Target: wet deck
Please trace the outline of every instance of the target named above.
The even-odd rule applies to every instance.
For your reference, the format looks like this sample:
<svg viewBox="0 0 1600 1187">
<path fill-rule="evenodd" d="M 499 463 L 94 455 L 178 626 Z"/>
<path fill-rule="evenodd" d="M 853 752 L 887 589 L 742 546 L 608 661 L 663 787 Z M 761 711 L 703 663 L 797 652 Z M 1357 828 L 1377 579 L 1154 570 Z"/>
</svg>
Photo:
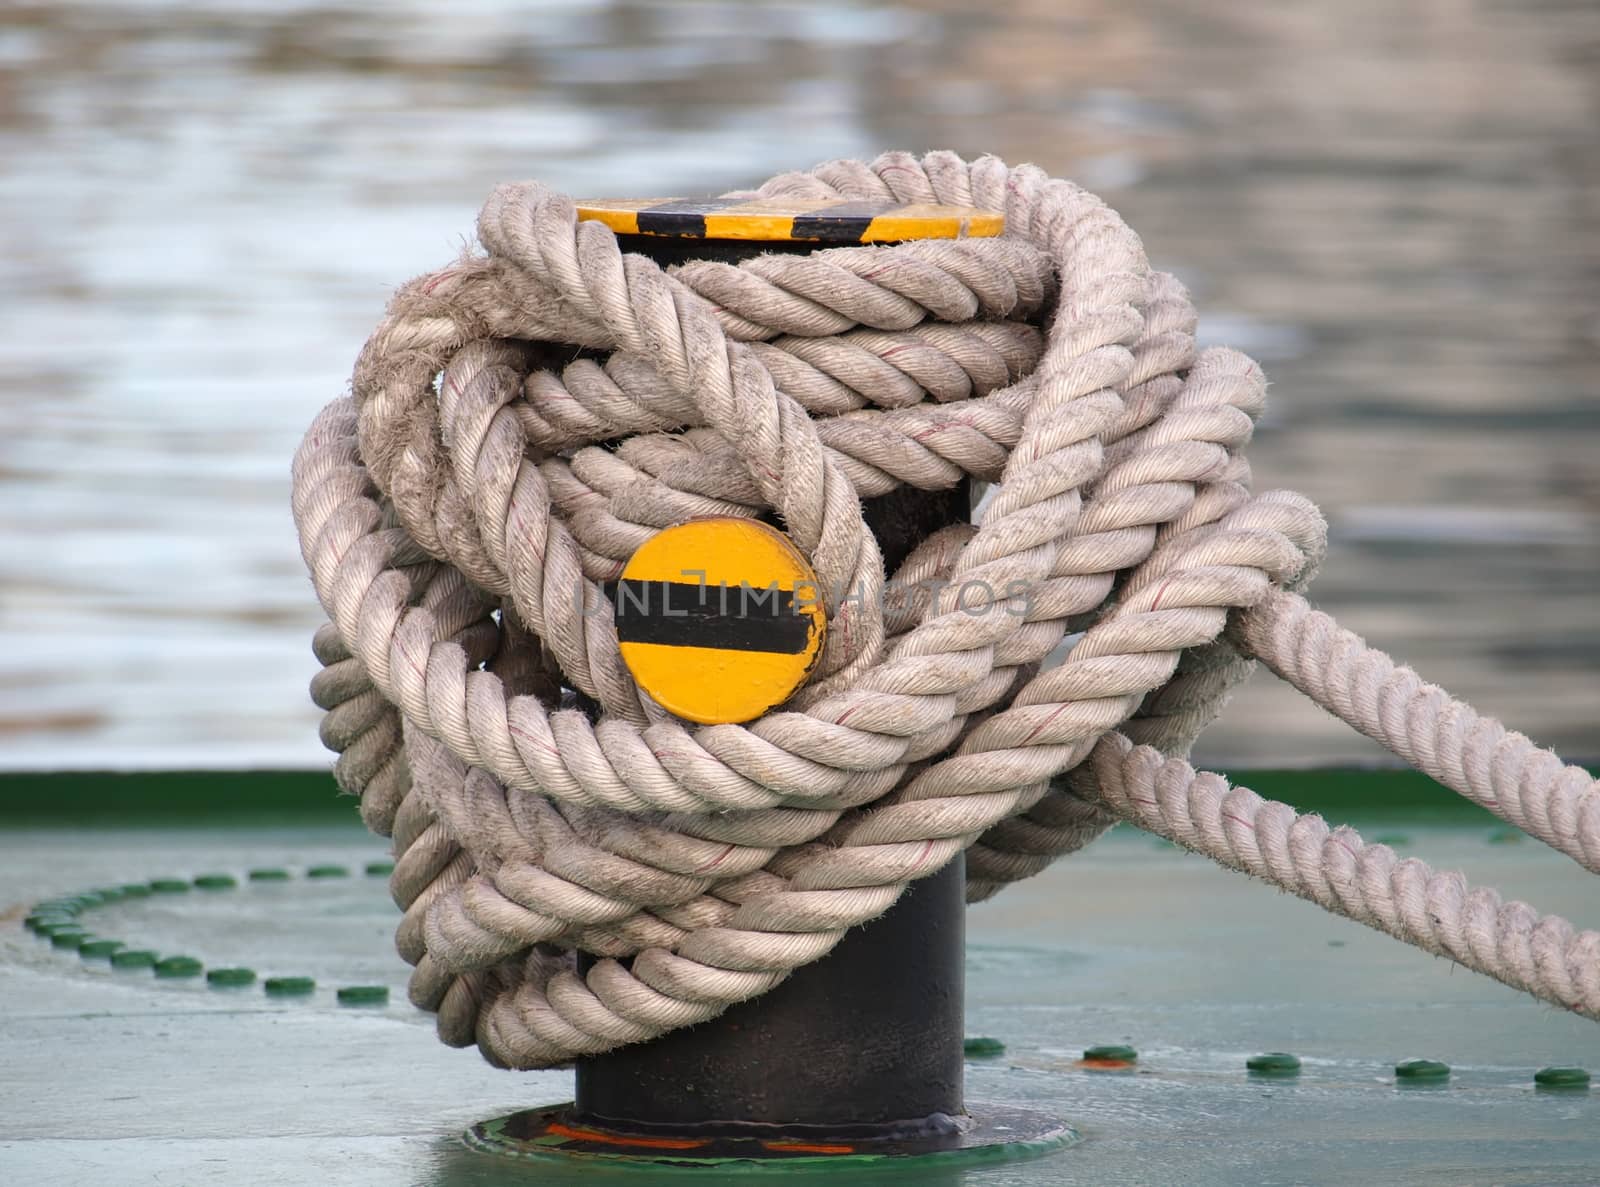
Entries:
<svg viewBox="0 0 1600 1187">
<path fill-rule="evenodd" d="M 1578 1064 L 1600 1073 L 1600 1027 L 1548 1008 L 1131 831 L 1119 830 L 1078 857 L 970 912 L 968 1032 L 1003 1040 L 1005 1054 L 969 1063 L 969 1100 L 1022 1104 L 1067 1118 L 1085 1141 L 1044 1160 L 967 1173 L 970 1183 L 1593 1184 L 1600 1173 L 1600 1092 L 1537 1092 L 1531 1077 L 1544 1064 Z M 570 1096 L 570 1073 L 505 1074 L 434 1041 L 428 1019 L 409 1008 L 390 938 L 396 912 L 366 862 L 383 858 L 382 844 L 334 815 L 244 828 L 25 826 L 15 814 L 0 835 L 0 1181 L 8 1184 L 307 1183 L 444 1185 L 593 1182 L 597 1174 L 520 1166 L 467 1150 L 458 1137 L 470 1122 Z M 1593 880 L 1535 842 L 1510 840 L 1475 815 L 1430 815 L 1427 798 L 1408 806 L 1371 819 L 1370 835 L 1592 926 L 1597 902 Z M 101 885 L 231 872 L 237 888 L 156 895 L 94 907 L 81 916 L 90 931 L 161 952 L 318 980 L 310 998 L 272 999 L 257 985 L 227 991 L 83 958 L 24 931 L 21 910 L 38 899 Z M 1106 1074 L 1077 1066 L 1086 1045 L 1125 1041 L 1139 1049 L 1137 1072 Z M 1392 1064 L 1413 1055 L 1447 1061 L 1454 1073 L 1444 1087 L 1397 1087 Z M 1246 1057 L 1265 1050 L 1291 1050 L 1304 1060 L 1298 1079 L 1265 1081 L 1245 1072 Z M 388 984 L 388 1005 L 339 1006 L 337 987 Z M 291 871 L 284 882 L 252 882 L 244 875 L 261 866 Z M 347 877 L 306 878 L 309 868 L 342 865 Z"/>
</svg>

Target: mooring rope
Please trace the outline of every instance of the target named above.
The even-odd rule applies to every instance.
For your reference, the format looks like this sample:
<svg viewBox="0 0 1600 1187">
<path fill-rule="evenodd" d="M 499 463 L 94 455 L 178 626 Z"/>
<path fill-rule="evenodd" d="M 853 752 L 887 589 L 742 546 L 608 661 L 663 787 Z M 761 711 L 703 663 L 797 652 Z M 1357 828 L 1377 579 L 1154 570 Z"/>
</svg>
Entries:
<svg viewBox="0 0 1600 1187">
<path fill-rule="evenodd" d="M 1349 917 L 1578 1013 L 1600 1019 L 1600 936 L 1465 883 L 1188 766 L 1182 756 L 1257 660 L 1422 771 L 1600 872 L 1600 789 L 1591 777 L 1398 668 L 1299 597 L 1325 551 L 1323 518 L 1298 494 L 1252 494 L 1244 449 L 1266 394 L 1260 367 L 1236 350 L 1195 350 L 1195 311 L 1175 278 L 1149 269 L 1138 237 L 1095 196 L 1030 166 L 898 153 L 774 177 L 752 197 L 951 203 L 1005 212 L 1005 237 L 846 248 L 661 269 L 544 186 L 498 188 L 477 224 L 482 249 L 402 287 L 357 362 L 351 393 L 317 417 L 294 463 L 294 509 L 304 555 L 329 622 L 315 636 L 323 736 L 368 825 L 395 840 L 400 953 L 414 966 L 411 1000 L 438 1015 L 441 1038 L 514 1068 L 548 1067 L 693 1024 L 769 989 L 965 850 L 973 900 L 1042 869 L 1124 819 Z M 665 712 L 637 687 L 622 660 L 604 585 L 659 530 L 697 517 L 775 515 L 818 575 L 830 626 L 820 663 L 796 697 L 749 724 L 694 726 Z M 888 575 L 860 500 L 899 489 L 946 490 L 968 478 L 993 486 L 977 523 L 938 530 Z"/>
</svg>

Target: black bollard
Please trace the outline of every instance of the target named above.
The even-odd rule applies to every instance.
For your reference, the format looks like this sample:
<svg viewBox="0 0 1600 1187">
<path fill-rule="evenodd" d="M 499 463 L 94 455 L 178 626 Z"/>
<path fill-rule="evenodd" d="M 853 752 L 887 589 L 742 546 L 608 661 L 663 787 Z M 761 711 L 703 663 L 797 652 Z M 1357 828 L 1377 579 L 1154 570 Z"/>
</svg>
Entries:
<svg viewBox="0 0 1600 1187">
<path fill-rule="evenodd" d="M 802 1138 L 930 1138 L 959 1132 L 963 1101 L 963 1001 L 964 875 L 959 858 L 931 877 L 917 881 L 887 913 L 848 934 L 827 957 L 799 969 L 775 989 L 699 1025 L 585 1060 L 577 1064 L 576 1118 L 610 1130 Z"/>
<path fill-rule="evenodd" d="M 478 1148 L 525 1157 L 557 1156 L 717 1168 L 771 1160 L 817 1161 L 842 1168 L 864 1155 L 871 1166 L 931 1156 L 943 1159 L 1031 1157 L 1076 1141 L 1073 1130 L 1025 1109 L 987 1110 L 969 1117 L 964 1098 L 963 1016 L 965 879 L 961 857 L 913 884 L 884 915 L 848 933 L 826 957 L 800 968 L 776 988 L 698 1025 L 577 1061 L 575 1103 L 520 1113 L 476 1125 L 466 1136 Z M 787 238 L 721 238 L 707 235 L 706 215 L 728 218 L 738 203 L 711 199 L 644 204 L 578 203 L 580 217 L 599 217 L 613 227 L 623 250 L 649 256 L 664 267 L 702 258 L 731 263 L 772 251 L 801 252 L 862 242 L 893 242 L 885 228 L 907 228 L 907 239 L 936 235 L 938 222 L 996 235 L 1003 222 L 988 212 L 932 207 L 850 203 L 796 217 Z M 965 481 L 945 492 L 901 488 L 862 504 L 891 576 L 914 547 L 936 529 L 970 520 L 970 484 Z M 928 1165 L 924 1181 L 945 1181 L 945 1170 Z M 765 228 L 774 224 L 770 203 L 756 213 Z M 579 971 L 591 968 L 595 958 L 579 953 Z"/>
<path fill-rule="evenodd" d="M 964 863 L 959 860 L 917 883 L 884 915 L 849 934 L 828 956 L 797 971 L 779 987 L 708 1022 L 577 1062 L 575 1117 L 614 1131 L 696 1133 L 732 1136 L 760 1131 L 781 1136 L 934 1137 L 958 1132 L 963 1111 Z M 925 492 L 904 488 L 865 502 L 864 513 L 891 573 L 930 532 L 970 517 L 968 484 L 947 492 Z M 694 258 L 732 263 L 769 251 L 808 251 L 833 244 L 620 234 L 618 245 L 668 266 Z M 594 962 L 580 955 L 581 971 Z"/>
</svg>

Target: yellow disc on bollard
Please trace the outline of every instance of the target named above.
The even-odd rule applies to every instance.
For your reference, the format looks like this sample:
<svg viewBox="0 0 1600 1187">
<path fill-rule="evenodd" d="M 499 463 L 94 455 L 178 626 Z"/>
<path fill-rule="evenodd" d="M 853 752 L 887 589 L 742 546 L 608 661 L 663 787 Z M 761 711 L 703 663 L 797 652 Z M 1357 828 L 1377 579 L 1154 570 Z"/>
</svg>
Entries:
<svg viewBox="0 0 1600 1187">
<path fill-rule="evenodd" d="M 614 615 L 621 655 L 641 689 L 674 715 L 703 724 L 742 723 L 785 701 L 800 686 L 820 655 L 827 626 L 821 590 L 806 559 L 781 531 L 758 522 L 736 518 L 706 518 L 665 529 L 641 546 L 627 562 L 614 593 Z"/>
<path fill-rule="evenodd" d="M 883 201 L 710 198 L 576 200 L 577 219 L 603 222 L 618 234 L 722 240 L 753 240 L 781 243 L 855 244 L 904 242 L 913 240 L 998 237 L 1005 231 L 1004 213 L 971 207 Z"/>
</svg>

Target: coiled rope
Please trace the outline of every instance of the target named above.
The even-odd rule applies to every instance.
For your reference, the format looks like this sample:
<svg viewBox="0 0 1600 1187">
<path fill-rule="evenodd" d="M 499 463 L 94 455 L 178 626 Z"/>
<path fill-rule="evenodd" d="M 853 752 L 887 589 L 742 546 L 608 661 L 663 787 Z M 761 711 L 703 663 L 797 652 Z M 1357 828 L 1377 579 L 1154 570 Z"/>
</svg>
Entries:
<svg viewBox="0 0 1600 1187">
<path fill-rule="evenodd" d="M 480 250 L 401 288 L 357 362 L 351 390 L 313 423 L 294 464 L 294 510 L 304 556 L 329 622 L 315 636 L 323 738 L 370 828 L 394 838 L 399 951 L 414 967 L 411 1000 L 437 1013 L 440 1037 L 512 1068 L 548 1067 L 691 1025 L 770 988 L 965 850 L 971 899 L 986 898 L 1123 820 L 1571 1011 L 1600 1019 L 1600 935 L 1538 912 L 1191 768 L 1182 757 L 1257 659 L 1325 708 L 1441 782 L 1600 873 L 1600 791 L 1592 778 L 1394 665 L 1299 597 L 1324 551 L 1325 526 L 1314 505 L 1293 493 L 1252 494 L 1244 449 L 1265 398 L 1260 367 L 1235 350 L 1194 348 L 1195 313 L 1180 283 L 1148 267 L 1138 237 L 1095 196 L 1030 166 L 895 153 L 778 176 L 748 196 L 946 203 L 1004 211 L 1006 235 L 658 267 L 539 184 L 501 186 L 480 213 Z M 774 514 L 810 561 L 827 596 L 828 644 L 807 685 L 785 705 L 746 725 L 689 726 L 652 704 L 621 663 L 613 619 L 588 612 L 634 550 L 662 528 L 698 517 Z M 860 500 L 901 488 L 947 490 L 968 477 L 993 486 L 978 523 L 939 530 L 887 576 Z M 580 976 L 575 951 L 601 957 Z"/>
</svg>

